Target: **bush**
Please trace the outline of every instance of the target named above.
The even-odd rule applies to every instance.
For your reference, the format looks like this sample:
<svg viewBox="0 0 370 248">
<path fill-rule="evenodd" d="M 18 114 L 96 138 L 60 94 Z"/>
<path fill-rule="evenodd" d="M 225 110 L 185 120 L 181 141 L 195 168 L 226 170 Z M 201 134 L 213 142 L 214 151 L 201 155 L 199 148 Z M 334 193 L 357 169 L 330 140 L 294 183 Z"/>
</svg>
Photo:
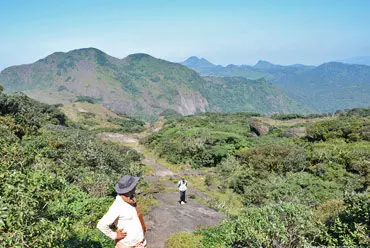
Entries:
<svg viewBox="0 0 370 248">
<path fill-rule="evenodd" d="M 323 244 L 333 246 L 358 246 L 358 245 L 366 247 L 370 244 L 370 195 L 368 192 L 363 194 L 358 194 L 348 195 L 345 199 L 345 210 L 337 215 L 327 222 L 326 229 L 326 235 L 324 240 L 322 240 Z"/>
<path fill-rule="evenodd" d="M 108 123 L 109 122 L 116 124 L 120 126 L 120 130 L 118 131 L 125 132 L 140 132 L 144 130 L 144 128 L 145 122 L 135 119 L 123 116 L 119 117 L 121 118 L 112 118 L 108 119 Z"/>
<path fill-rule="evenodd" d="M 274 114 L 270 117 L 273 119 L 280 120 L 289 120 L 293 119 L 304 118 L 304 116 L 300 114 Z"/>
<path fill-rule="evenodd" d="M 197 231 L 204 236 L 203 241 L 203 247 L 226 247 L 230 248 L 245 247 L 300 247 L 313 243 L 314 237 L 321 232 L 314 223 L 312 213 L 308 207 L 298 204 L 282 203 L 282 204 L 266 206 L 259 208 L 247 208 L 241 215 L 223 223 L 218 227 Z"/>
<path fill-rule="evenodd" d="M 77 100 L 74 102 L 87 102 L 93 104 L 94 104 L 102 100 L 101 98 L 96 98 L 88 96 L 77 96 Z"/>
<path fill-rule="evenodd" d="M 367 131 L 366 131 L 370 124 L 370 120 L 367 118 L 358 118 L 348 117 L 347 116 L 334 119 L 317 122 L 308 126 L 307 129 L 307 137 L 308 141 L 314 142 L 321 141 L 325 141 L 329 139 L 335 139 L 340 138 L 344 139 L 349 142 L 364 139 L 362 140 L 367 140 Z"/>
<path fill-rule="evenodd" d="M 56 106 L 44 104 L 32 99 L 28 97 L 22 93 L 17 93 L 13 95 L 0 94 L 0 114 L 4 116 L 5 115 L 9 115 L 13 117 L 16 124 L 23 124 L 23 133 L 19 133 L 20 137 L 28 133 L 32 134 L 39 128 L 43 125 L 47 124 L 66 125 L 66 117 Z"/>
<path fill-rule="evenodd" d="M 55 107 L 39 103 L 22 95 L 9 96 L 1 95 L 0 104 L 2 116 L 0 118 L 0 247 L 110 247 L 112 243 L 95 229 L 97 221 L 104 213 L 112 201 L 113 185 L 122 173 L 140 175 L 139 154 L 133 150 L 115 145 L 103 143 L 95 138 L 94 134 L 87 131 L 55 124 L 64 124 L 56 116 L 60 114 Z"/>
<path fill-rule="evenodd" d="M 296 145 L 292 144 L 286 145 L 272 144 L 260 147 L 242 150 L 236 153 L 238 159 L 240 163 L 246 167 L 261 171 L 275 172 L 279 174 L 285 174 L 288 172 L 297 172 L 302 171 L 307 167 L 306 154 L 305 149 Z"/>
</svg>

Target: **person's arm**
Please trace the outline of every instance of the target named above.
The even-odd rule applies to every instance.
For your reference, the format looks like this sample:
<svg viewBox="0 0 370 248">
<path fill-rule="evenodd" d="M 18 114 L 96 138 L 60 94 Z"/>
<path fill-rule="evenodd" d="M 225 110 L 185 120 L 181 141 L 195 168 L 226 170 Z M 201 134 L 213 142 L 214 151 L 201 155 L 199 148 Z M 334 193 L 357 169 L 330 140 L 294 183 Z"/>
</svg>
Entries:
<svg viewBox="0 0 370 248">
<path fill-rule="evenodd" d="M 118 237 L 119 239 L 117 232 L 112 231 L 110 227 L 108 226 L 112 225 L 119 216 L 118 212 L 114 203 L 109 209 L 107 213 L 101 218 L 97 225 L 97 228 L 107 236 L 114 240 L 116 240 Z"/>
</svg>

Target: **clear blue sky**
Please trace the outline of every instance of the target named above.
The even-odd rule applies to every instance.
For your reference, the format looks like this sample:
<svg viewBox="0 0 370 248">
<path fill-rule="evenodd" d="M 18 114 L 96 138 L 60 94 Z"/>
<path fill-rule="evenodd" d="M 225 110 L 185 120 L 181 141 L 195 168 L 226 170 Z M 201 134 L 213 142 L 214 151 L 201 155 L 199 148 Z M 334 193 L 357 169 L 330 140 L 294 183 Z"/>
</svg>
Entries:
<svg viewBox="0 0 370 248">
<path fill-rule="evenodd" d="M 95 47 L 113 56 L 122 58 L 132 53 L 144 52 L 156 57 L 174 61 L 180 61 L 192 55 L 206 58 L 216 64 L 255 64 L 260 58 L 278 64 L 318 64 L 328 61 L 351 57 L 370 55 L 370 0 L 266 0 L 244 1 L 230 0 L 226 1 L 176 0 L 129 1 L 121 0 L 49 0 L 45 1 L 29 0 L 0 0 L 0 70 L 12 65 L 31 63 L 56 51 L 66 52 L 78 48 Z"/>
</svg>

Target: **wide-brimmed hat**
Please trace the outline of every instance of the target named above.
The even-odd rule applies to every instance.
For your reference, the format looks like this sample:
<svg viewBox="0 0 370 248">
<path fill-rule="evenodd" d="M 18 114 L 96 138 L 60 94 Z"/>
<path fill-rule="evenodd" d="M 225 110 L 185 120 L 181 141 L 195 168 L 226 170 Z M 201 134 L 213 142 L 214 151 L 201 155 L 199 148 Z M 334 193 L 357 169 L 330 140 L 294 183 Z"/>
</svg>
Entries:
<svg viewBox="0 0 370 248">
<path fill-rule="evenodd" d="M 138 182 L 140 178 L 141 177 L 137 177 L 128 175 L 124 175 L 123 177 L 122 175 L 118 182 L 115 186 L 115 190 L 117 194 L 124 194 L 129 192 L 134 189 Z"/>
</svg>

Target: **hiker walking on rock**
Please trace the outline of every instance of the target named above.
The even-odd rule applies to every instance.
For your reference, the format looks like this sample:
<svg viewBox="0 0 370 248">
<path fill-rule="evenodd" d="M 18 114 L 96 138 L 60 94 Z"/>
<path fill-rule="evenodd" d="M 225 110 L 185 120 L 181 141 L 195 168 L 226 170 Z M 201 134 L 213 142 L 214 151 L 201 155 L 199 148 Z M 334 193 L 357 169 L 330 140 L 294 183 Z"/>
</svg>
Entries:
<svg viewBox="0 0 370 248">
<path fill-rule="evenodd" d="M 186 202 L 186 196 L 187 184 L 187 180 L 186 182 L 185 178 L 181 178 L 183 179 L 178 182 L 178 187 L 180 194 L 180 199 L 179 203 L 181 204 L 185 204 Z"/>
<path fill-rule="evenodd" d="M 146 241 L 144 236 L 146 229 L 143 218 L 136 204 L 135 192 L 137 184 L 140 178 L 140 177 L 126 175 L 121 177 L 115 186 L 115 190 L 117 194 L 116 198 L 106 214 L 101 218 L 96 227 L 107 236 L 116 241 L 116 248 L 142 248 L 146 247 Z M 116 231 L 113 231 L 110 227 L 113 223 L 116 227 Z"/>
</svg>

